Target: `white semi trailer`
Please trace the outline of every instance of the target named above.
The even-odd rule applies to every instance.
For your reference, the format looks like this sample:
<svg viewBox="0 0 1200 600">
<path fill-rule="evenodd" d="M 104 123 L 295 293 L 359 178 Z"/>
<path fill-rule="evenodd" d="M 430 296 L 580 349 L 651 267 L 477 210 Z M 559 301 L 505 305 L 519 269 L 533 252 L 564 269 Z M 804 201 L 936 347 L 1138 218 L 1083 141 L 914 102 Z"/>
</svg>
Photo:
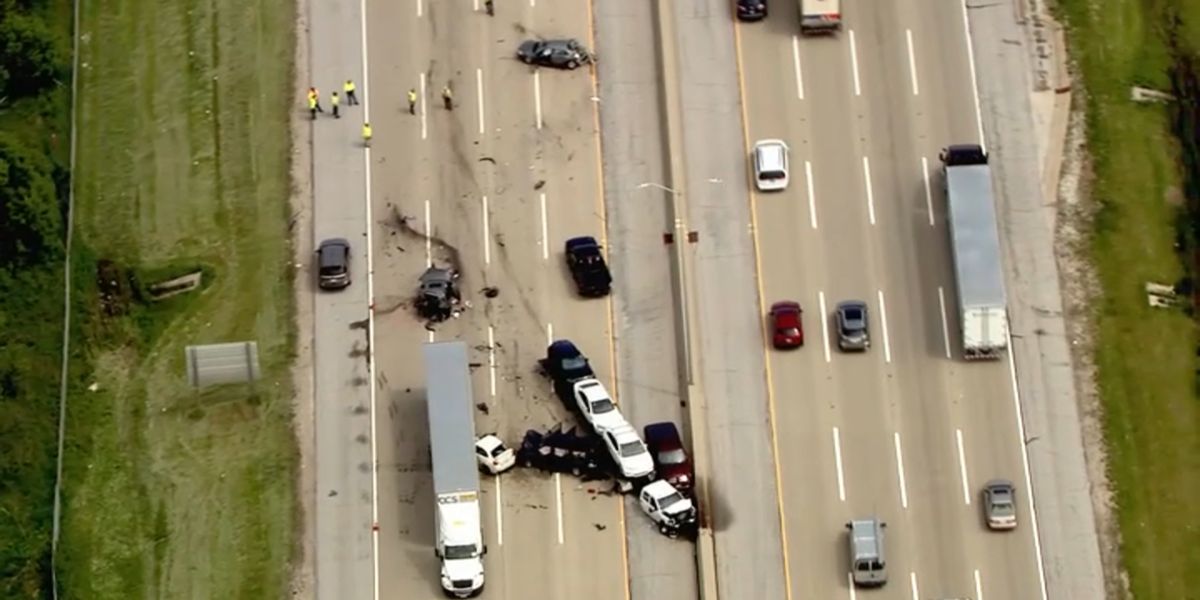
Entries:
<svg viewBox="0 0 1200 600">
<path fill-rule="evenodd" d="M 1001 253 L 988 156 L 979 145 L 952 145 L 942 151 L 943 177 L 947 198 L 949 227 L 956 278 L 963 353 L 965 360 L 993 359 L 1001 357 L 1007 349 L 1008 323 L 1004 277 L 1001 261 Z"/>
<path fill-rule="evenodd" d="M 427 343 L 423 347 L 426 373 L 426 385 L 435 507 L 436 554 L 442 562 L 441 583 L 446 595 L 461 598 L 473 597 L 482 592 L 484 585 L 483 556 L 486 552 L 482 534 L 478 469 L 475 457 L 475 437 L 472 388 L 470 378 L 467 347 L 462 341 Z"/>
</svg>

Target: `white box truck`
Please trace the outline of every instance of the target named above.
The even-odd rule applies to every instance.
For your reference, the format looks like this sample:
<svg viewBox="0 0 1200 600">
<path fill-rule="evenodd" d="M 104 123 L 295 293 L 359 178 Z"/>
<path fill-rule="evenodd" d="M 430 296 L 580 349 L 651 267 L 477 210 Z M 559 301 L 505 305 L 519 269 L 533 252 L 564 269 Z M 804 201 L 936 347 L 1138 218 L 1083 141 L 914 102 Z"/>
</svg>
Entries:
<svg viewBox="0 0 1200 600">
<path fill-rule="evenodd" d="M 425 344 L 423 348 L 426 373 L 426 386 L 435 506 L 435 553 L 442 562 L 441 583 L 446 595 L 459 598 L 473 597 L 482 592 L 484 585 L 483 556 L 486 552 L 482 532 L 478 469 L 475 457 L 474 407 L 466 343 L 460 341 Z"/>
<path fill-rule="evenodd" d="M 979 145 L 952 145 L 942 151 L 943 179 L 947 197 L 948 221 L 956 279 L 963 352 L 965 360 L 992 359 L 1001 357 L 1007 349 L 1008 323 L 1001 251 L 988 157 Z"/>
<path fill-rule="evenodd" d="M 842 25 L 842 15 L 840 7 L 840 0 L 798 0 L 799 9 L 801 21 L 800 28 L 802 34 L 809 35 L 832 34 L 840 30 Z"/>
</svg>

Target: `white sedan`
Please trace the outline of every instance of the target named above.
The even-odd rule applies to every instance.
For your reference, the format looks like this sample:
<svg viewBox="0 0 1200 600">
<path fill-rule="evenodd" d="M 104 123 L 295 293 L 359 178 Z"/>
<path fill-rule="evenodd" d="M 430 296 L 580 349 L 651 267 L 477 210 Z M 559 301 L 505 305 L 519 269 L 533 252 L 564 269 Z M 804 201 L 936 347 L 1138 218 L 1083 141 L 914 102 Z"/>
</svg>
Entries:
<svg viewBox="0 0 1200 600">
<path fill-rule="evenodd" d="M 645 444 L 631 424 L 625 423 L 604 431 L 601 435 L 610 454 L 620 469 L 622 476 L 628 479 L 640 479 L 653 475 L 655 469 L 653 459 Z"/>
<path fill-rule="evenodd" d="M 585 379 L 574 384 L 573 389 L 576 405 L 586 421 L 599 433 L 627 423 L 602 383 L 595 379 Z"/>
</svg>

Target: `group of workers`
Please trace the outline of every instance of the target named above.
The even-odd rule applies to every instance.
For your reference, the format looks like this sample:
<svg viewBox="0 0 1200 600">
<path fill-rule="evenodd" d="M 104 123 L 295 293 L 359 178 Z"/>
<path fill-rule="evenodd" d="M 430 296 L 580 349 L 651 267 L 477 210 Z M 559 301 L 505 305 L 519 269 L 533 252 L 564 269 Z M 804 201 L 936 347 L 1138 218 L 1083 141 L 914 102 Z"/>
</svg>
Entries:
<svg viewBox="0 0 1200 600">
<path fill-rule="evenodd" d="M 309 87 L 307 94 L 308 107 L 312 120 L 316 120 L 317 114 L 325 112 L 319 101 L 319 93 L 316 87 Z M 343 93 L 348 105 L 358 105 L 355 83 L 348 78 L 343 85 Z M 340 118 L 339 106 L 342 98 L 337 91 L 333 91 L 330 96 L 331 113 L 333 117 Z M 418 96 L 416 89 L 410 89 L 407 94 L 409 114 L 416 115 Z M 453 93 L 448 84 L 441 92 L 445 110 L 453 110 Z M 364 145 L 369 145 L 372 135 L 372 130 L 369 122 L 364 122 L 362 129 L 362 136 Z"/>
</svg>

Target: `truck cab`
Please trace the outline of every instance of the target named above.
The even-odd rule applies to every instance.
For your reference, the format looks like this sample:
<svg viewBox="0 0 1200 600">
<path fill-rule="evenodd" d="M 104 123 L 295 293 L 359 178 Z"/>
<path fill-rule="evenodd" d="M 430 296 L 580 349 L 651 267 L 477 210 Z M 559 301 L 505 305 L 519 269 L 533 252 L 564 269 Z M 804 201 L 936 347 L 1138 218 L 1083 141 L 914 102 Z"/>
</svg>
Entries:
<svg viewBox="0 0 1200 600">
<path fill-rule="evenodd" d="M 436 525 L 437 536 L 435 553 L 442 562 L 441 583 L 446 595 L 458 598 L 471 598 L 482 592 L 484 585 L 484 571 L 482 559 L 487 550 L 482 540 L 481 521 L 477 493 L 450 494 L 437 498 Z"/>
<path fill-rule="evenodd" d="M 672 538 L 694 535 L 698 525 L 697 511 L 693 502 L 686 496 L 665 480 L 657 480 L 643 487 L 639 494 L 639 503 L 643 511 L 656 523 L 661 533 Z"/>
</svg>

